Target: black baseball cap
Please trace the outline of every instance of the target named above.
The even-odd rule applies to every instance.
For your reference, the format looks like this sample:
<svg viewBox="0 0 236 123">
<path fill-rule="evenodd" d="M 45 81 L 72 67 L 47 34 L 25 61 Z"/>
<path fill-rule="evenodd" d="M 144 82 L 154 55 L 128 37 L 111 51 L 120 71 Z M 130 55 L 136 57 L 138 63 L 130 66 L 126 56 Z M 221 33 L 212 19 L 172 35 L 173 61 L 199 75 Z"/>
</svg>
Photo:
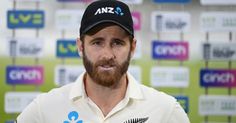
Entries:
<svg viewBox="0 0 236 123">
<path fill-rule="evenodd" d="M 120 1 L 114 0 L 100 0 L 92 3 L 87 7 L 82 17 L 80 31 L 80 36 L 87 33 L 89 30 L 98 25 L 104 23 L 113 23 L 118 25 L 128 32 L 130 35 L 134 36 L 133 22 L 130 10 L 129 9 L 128 5 Z"/>
</svg>

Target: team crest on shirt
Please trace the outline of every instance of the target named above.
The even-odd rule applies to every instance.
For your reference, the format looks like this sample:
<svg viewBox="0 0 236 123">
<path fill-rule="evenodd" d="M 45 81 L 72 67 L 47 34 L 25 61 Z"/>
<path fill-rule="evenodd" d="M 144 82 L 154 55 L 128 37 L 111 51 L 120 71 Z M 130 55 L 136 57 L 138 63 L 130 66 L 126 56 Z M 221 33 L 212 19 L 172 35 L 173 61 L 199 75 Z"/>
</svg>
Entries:
<svg viewBox="0 0 236 123">
<path fill-rule="evenodd" d="M 133 118 L 128 120 L 122 123 L 145 123 L 148 119 L 150 117 L 145 117 L 147 118 Z"/>
<path fill-rule="evenodd" d="M 83 123 L 83 120 L 80 120 L 79 117 L 79 113 L 75 111 L 72 111 L 68 113 L 68 120 L 66 120 L 62 123 Z"/>
</svg>

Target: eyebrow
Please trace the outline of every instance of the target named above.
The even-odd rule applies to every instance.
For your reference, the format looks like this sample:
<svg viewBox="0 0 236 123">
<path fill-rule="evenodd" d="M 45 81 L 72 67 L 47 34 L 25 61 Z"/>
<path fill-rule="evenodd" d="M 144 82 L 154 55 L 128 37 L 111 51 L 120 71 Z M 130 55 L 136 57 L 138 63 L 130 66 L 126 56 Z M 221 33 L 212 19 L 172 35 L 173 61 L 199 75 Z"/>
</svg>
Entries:
<svg viewBox="0 0 236 123">
<path fill-rule="evenodd" d="M 104 40 L 104 38 L 100 37 L 95 37 L 96 38 L 92 38 L 92 40 L 89 41 L 100 40 Z"/>
<path fill-rule="evenodd" d="M 97 37 L 93 38 L 93 36 L 91 40 L 88 40 L 91 42 L 97 40 L 101 40 L 99 41 L 104 40 L 106 40 L 102 37 Z M 122 38 L 112 38 L 112 40 L 116 40 L 123 41 L 125 42 L 126 41 Z"/>
</svg>

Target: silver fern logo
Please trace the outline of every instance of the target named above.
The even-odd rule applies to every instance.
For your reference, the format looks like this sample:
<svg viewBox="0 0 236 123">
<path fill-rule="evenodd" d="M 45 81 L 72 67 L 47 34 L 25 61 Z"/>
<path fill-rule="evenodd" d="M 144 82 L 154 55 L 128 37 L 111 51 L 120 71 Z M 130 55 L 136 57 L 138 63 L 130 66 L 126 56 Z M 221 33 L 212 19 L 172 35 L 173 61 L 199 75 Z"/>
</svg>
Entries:
<svg viewBox="0 0 236 123">
<path fill-rule="evenodd" d="M 145 117 L 147 118 L 136 118 L 130 119 L 122 123 L 145 123 L 148 119 L 150 117 Z"/>
</svg>

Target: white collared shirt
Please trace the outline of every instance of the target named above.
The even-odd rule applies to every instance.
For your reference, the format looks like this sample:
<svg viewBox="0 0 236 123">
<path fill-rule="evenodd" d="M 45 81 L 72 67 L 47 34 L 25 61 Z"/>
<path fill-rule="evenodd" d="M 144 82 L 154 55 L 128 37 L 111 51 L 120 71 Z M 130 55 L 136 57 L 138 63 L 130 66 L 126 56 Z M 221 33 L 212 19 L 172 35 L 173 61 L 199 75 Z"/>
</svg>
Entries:
<svg viewBox="0 0 236 123">
<path fill-rule="evenodd" d="M 68 84 L 60 88 L 54 89 L 47 93 L 39 95 L 30 105 L 26 107 L 24 111 L 17 117 L 17 123 L 189 123 L 189 119 L 184 111 L 174 98 L 166 94 L 140 84 L 128 73 L 128 85 L 126 93 L 125 98 L 121 101 L 110 111 L 108 115 L 104 116 L 102 112 L 94 102 L 86 95 L 83 81 L 84 73 L 78 77 L 75 83 Z"/>
</svg>

